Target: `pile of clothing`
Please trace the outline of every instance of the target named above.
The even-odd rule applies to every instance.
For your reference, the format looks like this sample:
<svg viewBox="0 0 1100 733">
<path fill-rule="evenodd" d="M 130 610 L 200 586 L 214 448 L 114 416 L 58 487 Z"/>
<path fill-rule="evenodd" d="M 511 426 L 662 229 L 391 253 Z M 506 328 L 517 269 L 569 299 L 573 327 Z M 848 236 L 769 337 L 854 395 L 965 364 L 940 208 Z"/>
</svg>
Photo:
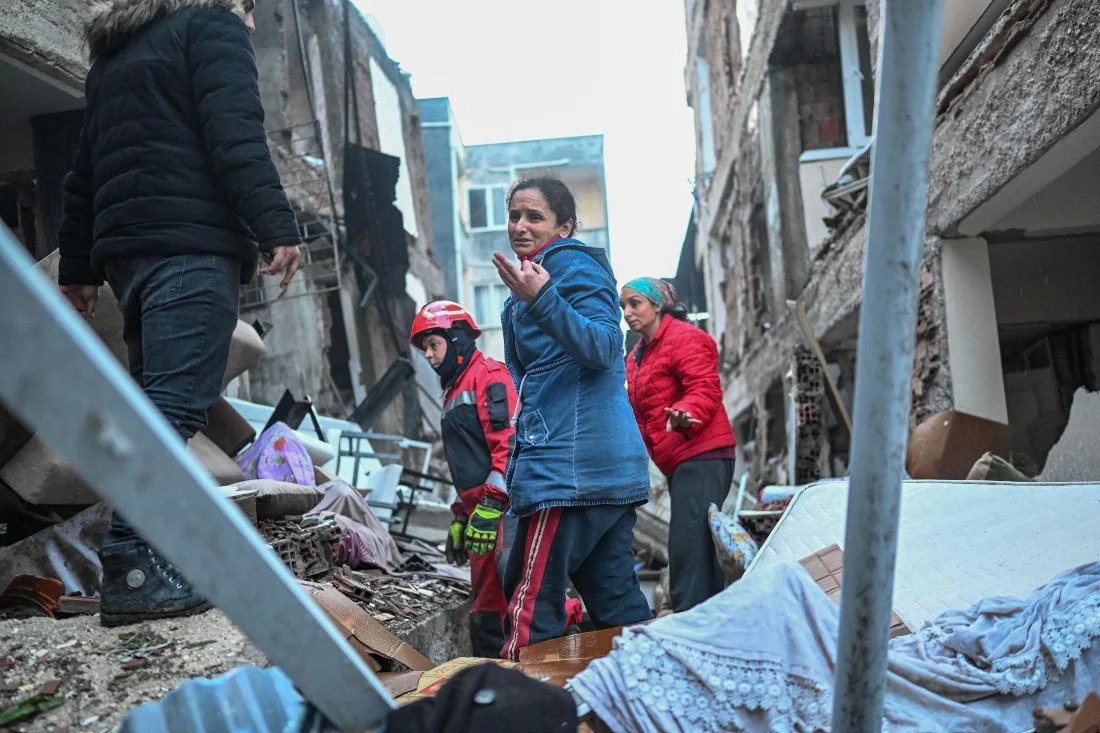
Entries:
<svg viewBox="0 0 1100 733">
<path fill-rule="evenodd" d="M 623 630 L 611 654 L 592 663 L 569 683 L 571 688 L 612 731 L 830 731 L 840 611 L 799 565 L 787 562 L 758 570 L 692 610 Z M 1061 574 L 1026 599 L 990 597 L 967 609 L 945 612 L 915 633 L 892 640 L 889 651 L 884 729 L 894 731 L 973 731 L 1014 733 L 1031 727 L 1033 708 L 1061 705 L 1067 699 L 1079 700 L 1100 685 L 1100 659 L 1093 644 L 1100 633 L 1100 563 L 1090 563 Z"/>
</svg>

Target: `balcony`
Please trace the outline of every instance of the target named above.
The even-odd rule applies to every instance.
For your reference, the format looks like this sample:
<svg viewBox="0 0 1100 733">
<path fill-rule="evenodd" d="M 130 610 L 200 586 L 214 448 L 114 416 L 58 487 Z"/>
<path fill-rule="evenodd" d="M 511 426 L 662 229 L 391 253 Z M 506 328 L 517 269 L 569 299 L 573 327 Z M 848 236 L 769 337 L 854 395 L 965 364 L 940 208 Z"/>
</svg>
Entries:
<svg viewBox="0 0 1100 733">
<path fill-rule="evenodd" d="M 953 75 L 969 55 L 978 45 L 997 19 L 1010 4 L 1010 0 L 945 0 L 944 4 L 939 61 L 941 83 Z"/>
</svg>

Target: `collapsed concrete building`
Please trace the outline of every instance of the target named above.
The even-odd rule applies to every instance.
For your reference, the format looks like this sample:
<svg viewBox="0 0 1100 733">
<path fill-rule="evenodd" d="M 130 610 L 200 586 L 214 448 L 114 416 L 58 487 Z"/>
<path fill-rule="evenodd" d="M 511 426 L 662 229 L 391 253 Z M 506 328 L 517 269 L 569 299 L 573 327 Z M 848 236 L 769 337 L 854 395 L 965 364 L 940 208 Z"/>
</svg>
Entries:
<svg viewBox="0 0 1100 733">
<path fill-rule="evenodd" d="M 820 344 L 846 407 L 851 408 L 866 229 L 867 146 L 872 136 L 880 0 L 738 0 L 726 3 L 688 0 L 686 81 L 697 131 L 696 204 L 680 272 L 705 281 L 706 326 L 719 342 L 727 408 L 736 426 L 751 484 L 796 483 L 846 472 L 848 436 L 833 411 L 824 404 L 821 369 L 806 350 L 808 330 Z M 1094 201 L 1100 166 L 1100 7 L 1089 0 L 945 0 L 939 60 L 940 68 L 912 386 L 912 424 L 947 408 L 1005 425 L 1013 461 L 1028 474 L 1037 473 L 1065 427 L 1075 390 L 1100 387 L 1100 292 L 1093 284 L 1100 267 L 1100 215 Z M 798 307 L 807 313 L 808 328 L 799 328 Z"/>
<path fill-rule="evenodd" d="M 409 81 L 360 13 L 339 0 L 270 0 L 257 4 L 254 40 L 270 145 L 304 239 L 302 272 L 285 291 L 259 278 L 241 290 L 240 317 L 254 325 L 264 338 L 269 358 L 227 389 L 230 396 L 274 405 L 286 389 L 310 397 L 323 413 L 353 416 L 379 430 L 419 435 L 425 423 L 406 338 L 416 308 L 443 292 L 442 277 L 434 261 L 419 118 Z M 38 260 L 56 249 L 56 230 L 61 217 L 61 181 L 69 168 L 81 126 L 86 59 L 80 33 L 90 5 L 80 0 L 13 0 L 0 11 L 0 216 Z"/>
</svg>

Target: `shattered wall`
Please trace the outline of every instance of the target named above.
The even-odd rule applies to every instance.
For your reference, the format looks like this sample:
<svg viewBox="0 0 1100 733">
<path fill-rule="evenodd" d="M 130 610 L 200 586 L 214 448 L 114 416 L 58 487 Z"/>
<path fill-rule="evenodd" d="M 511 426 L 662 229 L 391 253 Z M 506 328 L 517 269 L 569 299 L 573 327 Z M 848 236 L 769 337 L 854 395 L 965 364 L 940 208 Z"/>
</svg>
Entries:
<svg viewBox="0 0 1100 733">
<path fill-rule="evenodd" d="M 939 247 L 946 237 L 958 236 L 955 225 L 1100 107 L 1100 6 L 1086 0 L 1017 0 L 1010 3 L 984 36 L 974 37 L 971 54 L 942 81 L 932 150 L 926 244 L 922 261 L 910 416 L 914 422 L 952 406 L 953 397 Z M 723 99 L 712 98 L 717 167 L 700 188 L 696 247 L 702 259 L 721 263 L 721 272 L 710 274 L 712 310 L 725 307 L 725 317 L 710 320 L 721 347 L 726 406 L 731 415 L 753 414 L 754 432 L 765 419 L 766 396 L 776 378 L 786 373 L 803 338 L 777 295 L 763 309 L 755 295 L 758 282 L 777 276 L 790 254 L 770 262 L 753 255 L 757 248 L 751 225 L 755 191 L 779 184 L 773 177 L 785 176 L 783 165 L 766 166 L 754 150 L 766 145 L 756 124 L 766 89 L 792 12 L 789 2 L 753 4 L 753 12 L 739 14 L 754 27 L 740 28 L 737 36 L 750 42 L 736 62 L 740 67 L 736 89 Z M 825 352 L 840 349 L 859 313 L 866 217 L 852 215 L 810 256 L 808 280 L 798 297 Z M 813 69 L 795 68 L 803 146 L 813 135 L 834 141 L 832 124 L 810 117 L 833 76 L 827 60 Z M 693 55 L 702 50 L 711 69 L 722 66 L 715 54 L 715 20 L 722 12 L 698 2 L 688 17 L 689 53 L 686 79 L 691 89 L 698 87 L 692 73 Z M 868 0 L 866 10 L 872 64 L 878 61 L 880 0 Z M 755 436 L 738 436 L 760 449 Z M 767 312 L 767 328 L 762 328 L 761 312 Z M 766 471 L 766 460 L 757 462 L 759 470 Z"/>
<path fill-rule="evenodd" d="M 926 241 L 920 275 L 917 310 L 916 340 L 911 391 L 912 399 L 910 417 L 911 426 L 918 424 L 931 415 L 951 408 L 953 399 L 950 378 L 946 334 L 946 323 L 940 246 L 937 238 L 929 237 Z"/>
<path fill-rule="evenodd" d="M 343 215 L 344 127 L 344 5 L 334 0 L 274 0 L 260 4 L 256 45 L 269 134 L 288 193 L 299 212 L 300 223 L 314 220 L 333 233 L 318 240 L 320 265 L 308 271 L 280 297 L 274 284 L 264 283 L 268 298 L 251 315 L 273 326 L 265 339 L 271 357 L 249 374 L 248 398 L 272 404 L 287 386 L 298 394 L 308 394 L 327 412 L 346 416 L 396 361 L 409 358 L 405 335 L 417 306 L 443 292 L 442 276 L 433 259 L 424 156 L 417 108 L 406 76 L 391 58 L 359 12 L 350 13 L 355 82 L 350 134 L 366 147 L 383 150 L 401 159 L 398 207 L 404 216 L 409 267 L 399 273 L 387 272 L 387 278 L 404 283 L 394 292 L 381 287 L 358 264 L 374 244 L 367 241 L 351 241 L 339 256 L 330 246 Z M 419 434 L 419 417 L 414 390 L 406 390 L 385 412 L 373 427 L 388 432 Z"/>
</svg>

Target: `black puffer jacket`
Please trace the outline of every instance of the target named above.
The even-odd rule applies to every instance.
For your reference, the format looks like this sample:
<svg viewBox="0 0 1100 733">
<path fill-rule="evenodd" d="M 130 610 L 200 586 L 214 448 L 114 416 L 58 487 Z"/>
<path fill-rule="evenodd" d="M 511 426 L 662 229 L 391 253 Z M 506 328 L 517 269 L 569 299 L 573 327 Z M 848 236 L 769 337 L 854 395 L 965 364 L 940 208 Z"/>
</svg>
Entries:
<svg viewBox="0 0 1100 733">
<path fill-rule="evenodd" d="M 115 0 L 89 22 L 85 32 L 93 64 L 86 81 L 87 110 L 76 160 L 64 183 L 64 217 L 60 230 L 60 284 L 102 284 L 105 261 L 122 256 L 158 254 L 217 254 L 240 258 L 244 283 L 254 276 L 259 252 L 269 252 L 276 246 L 300 243 L 298 228 L 267 146 L 254 52 L 246 25 L 232 9 L 251 0 Z"/>
</svg>

